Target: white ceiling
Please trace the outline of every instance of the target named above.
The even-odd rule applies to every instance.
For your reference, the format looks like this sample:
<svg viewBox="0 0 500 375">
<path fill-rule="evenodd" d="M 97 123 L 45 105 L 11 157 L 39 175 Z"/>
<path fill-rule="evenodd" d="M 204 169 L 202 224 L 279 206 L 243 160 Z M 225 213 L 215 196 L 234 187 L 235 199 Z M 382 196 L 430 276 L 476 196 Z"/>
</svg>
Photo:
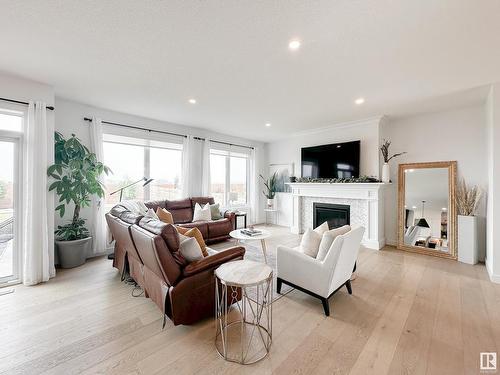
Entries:
<svg viewBox="0 0 500 375">
<path fill-rule="evenodd" d="M 416 0 L 236 1 L 216 1 L 58 0 L 0 0 L 0 69 L 53 85 L 57 95 L 101 107 L 157 119 L 205 128 L 264 141 L 276 139 L 293 132 L 376 115 L 400 113 L 430 99 L 500 80 L 500 0 Z M 302 47 L 294 53 L 287 48 L 291 38 L 302 39 Z M 361 96 L 367 100 L 363 106 L 356 106 L 352 101 Z M 199 101 L 195 106 L 186 102 L 191 96 Z M 272 122 L 270 129 L 263 126 L 266 122 Z"/>
</svg>

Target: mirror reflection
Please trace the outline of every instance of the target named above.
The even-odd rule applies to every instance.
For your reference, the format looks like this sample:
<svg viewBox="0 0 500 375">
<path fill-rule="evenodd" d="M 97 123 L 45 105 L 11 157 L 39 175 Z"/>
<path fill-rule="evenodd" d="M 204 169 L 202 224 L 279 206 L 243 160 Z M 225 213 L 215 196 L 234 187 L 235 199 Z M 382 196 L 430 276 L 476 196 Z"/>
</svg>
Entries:
<svg viewBox="0 0 500 375">
<path fill-rule="evenodd" d="M 449 168 L 425 168 L 413 169 L 409 168 L 404 170 L 404 176 L 405 180 L 404 189 L 404 211 L 403 220 L 404 246 L 418 247 L 437 252 L 449 253 L 449 178 Z"/>
</svg>

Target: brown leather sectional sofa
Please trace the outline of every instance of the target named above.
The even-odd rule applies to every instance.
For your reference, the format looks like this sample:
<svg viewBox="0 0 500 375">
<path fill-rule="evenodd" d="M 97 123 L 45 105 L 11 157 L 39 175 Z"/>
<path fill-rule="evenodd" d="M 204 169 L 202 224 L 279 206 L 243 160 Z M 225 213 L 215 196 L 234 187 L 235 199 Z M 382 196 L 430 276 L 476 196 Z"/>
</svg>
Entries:
<svg viewBox="0 0 500 375">
<path fill-rule="evenodd" d="M 229 261 L 243 259 L 245 251 L 243 247 L 236 247 L 225 250 L 188 264 L 179 252 L 179 234 L 173 225 L 133 214 L 122 206 L 117 205 L 106 216 L 108 225 L 115 241 L 115 256 L 113 262 L 113 266 L 121 271 L 122 279 L 128 273 L 144 291 L 146 297 L 151 298 L 162 311 L 165 317 L 169 317 L 175 325 L 182 324 L 191 324 L 206 317 L 214 315 L 215 305 L 215 286 L 213 273 L 218 266 Z"/>
<path fill-rule="evenodd" d="M 193 197 L 180 200 L 169 201 L 168 200 L 144 202 L 146 206 L 155 210 L 159 207 L 164 208 L 173 214 L 174 224 L 184 227 L 190 228 L 195 227 L 199 229 L 202 234 L 204 239 L 207 244 L 218 242 L 230 238 L 229 234 L 235 227 L 235 214 L 230 212 L 223 212 L 223 219 L 216 220 L 192 222 L 195 204 L 198 203 L 203 206 L 207 203 L 214 204 L 214 197 Z"/>
</svg>

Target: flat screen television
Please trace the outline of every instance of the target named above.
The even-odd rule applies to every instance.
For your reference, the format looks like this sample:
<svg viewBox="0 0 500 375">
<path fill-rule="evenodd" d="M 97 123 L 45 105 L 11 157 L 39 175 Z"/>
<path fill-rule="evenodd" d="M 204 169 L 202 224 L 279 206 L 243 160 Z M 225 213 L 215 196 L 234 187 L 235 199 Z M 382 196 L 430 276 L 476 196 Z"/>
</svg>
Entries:
<svg viewBox="0 0 500 375">
<path fill-rule="evenodd" d="M 304 148 L 301 149 L 301 170 L 303 178 L 355 178 L 359 177 L 360 154 L 360 141 L 358 141 L 330 144 Z"/>
</svg>

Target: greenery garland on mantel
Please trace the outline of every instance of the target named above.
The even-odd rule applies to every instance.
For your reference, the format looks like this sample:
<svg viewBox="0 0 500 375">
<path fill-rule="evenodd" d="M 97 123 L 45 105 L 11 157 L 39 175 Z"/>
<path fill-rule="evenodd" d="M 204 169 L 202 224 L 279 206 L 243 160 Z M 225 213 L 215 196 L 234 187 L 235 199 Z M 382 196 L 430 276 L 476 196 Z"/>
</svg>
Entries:
<svg viewBox="0 0 500 375">
<path fill-rule="evenodd" d="M 300 178 L 296 177 L 295 181 L 290 182 L 303 183 L 359 183 L 381 183 L 382 181 L 374 177 L 366 176 L 362 176 L 355 178 Z"/>
</svg>

